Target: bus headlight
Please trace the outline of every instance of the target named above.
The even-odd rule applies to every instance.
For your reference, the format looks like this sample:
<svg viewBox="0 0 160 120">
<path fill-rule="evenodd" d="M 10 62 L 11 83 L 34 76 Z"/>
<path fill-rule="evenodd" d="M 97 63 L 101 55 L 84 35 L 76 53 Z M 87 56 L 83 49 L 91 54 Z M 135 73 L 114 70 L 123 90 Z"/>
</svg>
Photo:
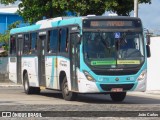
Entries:
<svg viewBox="0 0 160 120">
<path fill-rule="evenodd" d="M 87 79 L 87 80 L 91 81 L 95 81 L 95 80 L 87 71 L 83 71 L 84 74 Z"/>
<path fill-rule="evenodd" d="M 138 81 L 143 80 L 146 78 L 147 74 L 147 70 L 144 70 L 140 75 L 138 78 Z"/>
</svg>

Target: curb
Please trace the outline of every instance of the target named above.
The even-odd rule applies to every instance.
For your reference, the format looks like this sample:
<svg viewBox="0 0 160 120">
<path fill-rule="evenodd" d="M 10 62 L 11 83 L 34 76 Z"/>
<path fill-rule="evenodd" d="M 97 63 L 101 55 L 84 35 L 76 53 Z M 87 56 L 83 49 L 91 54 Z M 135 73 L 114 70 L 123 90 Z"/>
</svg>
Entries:
<svg viewBox="0 0 160 120">
<path fill-rule="evenodd" d="M 152 91 L 147 91 L 144 93 L 149 94 L 153 94 L 160 95 L 160 90 L 150 90 Z"/>
<path fill-rule="evenodd" d="M 0 83 L 0 87 L 22 87 L 22 85 L 18 84 L 14 84 L 6 83 Z"/>
</svg>

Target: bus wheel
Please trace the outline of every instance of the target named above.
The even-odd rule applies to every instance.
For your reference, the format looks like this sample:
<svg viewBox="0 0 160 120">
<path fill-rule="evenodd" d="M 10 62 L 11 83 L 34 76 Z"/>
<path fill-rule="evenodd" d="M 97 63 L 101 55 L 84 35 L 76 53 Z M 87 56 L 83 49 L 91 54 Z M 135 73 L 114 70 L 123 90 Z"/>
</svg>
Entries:
<svg viewBox="0 0 160 120">
<path fill-rule="evenodd" d="M 29 86 L 28 75 L 29 74 L 25 73 L 24 78 L 23 84 L 25 93 L 28 94 L 32 94 L 33 91 L 31 87 Z"/>
<path fill-rule="evenodd" d="M 126 96 L 126 92 L 112 92 L 114 93 L 110 93 L 110 96 L 112 100 L 116 102 L 120 102 L 124 100 Z"/>
<path fill-rule="evenodd" d="M 65 76 L 64 78 L 61 86 L 62 90 L 62 95 L 65 100 L 70 101 L 75 100 L 77 97 L 77 93 L 76 93 L 69 91 L 67 79 Z"/>
<path fill-rule="evenodd" d="M 28 94 L 39 94 L 40 92 L 40 88 L 38 87 L 30 87 L 29 85 L 28 74 L 26 73 L 25 72 L 23 84 L 25 93 Z"/>
</svg>

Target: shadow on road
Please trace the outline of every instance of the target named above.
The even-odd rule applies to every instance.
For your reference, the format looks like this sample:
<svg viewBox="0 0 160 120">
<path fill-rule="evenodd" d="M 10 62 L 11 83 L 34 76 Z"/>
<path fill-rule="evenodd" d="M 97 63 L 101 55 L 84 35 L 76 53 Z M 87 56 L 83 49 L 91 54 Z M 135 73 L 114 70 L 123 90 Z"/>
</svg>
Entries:
<svg viewBox="0 0 160 120">
<path fill-rule="evenodd" d="M 78 94 L 78 96 L 76 100 L 76 101 L 81 102 L 87 103 L 102 104 L 160 104 L 160 99 L 149 98 L 145 96 L 146 97 L 140 96 L 133 96 L 127 95 L 124 101 L 122 102 L 116 102 L 112 101 L 109 94 L 104 95 L 106 94 Z M 42 92 L 39 94 L 47 97 L 51 97 L 59 99 L 63 99 L 62 94 L 59 92 Z"/>
<path fill-rule="evenodd" d="M 48 93 L 46 92 L 42 92 L 39 94 L 47 97 L 50 97 L 59 99 L 63 99 L 62 94 L 60 93 L 50 93 L 52 92 Z"/>
</svg>

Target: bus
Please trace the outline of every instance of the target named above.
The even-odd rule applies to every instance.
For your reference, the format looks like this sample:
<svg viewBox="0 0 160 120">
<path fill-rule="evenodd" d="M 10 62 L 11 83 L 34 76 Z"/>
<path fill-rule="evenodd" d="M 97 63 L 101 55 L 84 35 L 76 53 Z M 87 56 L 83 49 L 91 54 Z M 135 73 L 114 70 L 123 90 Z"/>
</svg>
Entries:
<svg viewBox="0 0 160 120">
<path fill-rule="evenodd" d="M 126 96 L 126 93 L 132 91 L 140 91 L 142 92 L 146 90 L 147 66 L 147 57 L 150 57 L 149 37 L 144 31 L 141 20 L 139 18 L 118 16 L 81 16 L 79 17 L 58 17 L 39 21 L 33 25 L 20 28 L 15 28 L 10 31 L 9 50 L 9 79 L 16 83 L 23 84 L 25 93 L 28 94 L 38 94 L 43 89 L 51 89 L 61 91 L 62 95 L 65 100 L 74 100 L 77 98 L 77 94 L 84 93 L 96 93 L 109 94 L 113 101 L 123 101 Z"/>
</svg>

